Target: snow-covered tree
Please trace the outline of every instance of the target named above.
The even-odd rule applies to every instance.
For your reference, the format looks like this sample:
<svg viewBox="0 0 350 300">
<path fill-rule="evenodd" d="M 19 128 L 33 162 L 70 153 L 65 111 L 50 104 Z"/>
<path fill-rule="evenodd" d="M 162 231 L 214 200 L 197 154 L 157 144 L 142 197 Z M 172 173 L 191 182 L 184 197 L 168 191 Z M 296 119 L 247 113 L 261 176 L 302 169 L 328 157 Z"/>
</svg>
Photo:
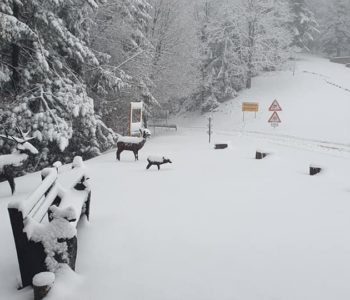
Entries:
<svg viewBox="0 0 350 300">
<path fill-rule="evenodd" d="M 293 37 L 292 45 L 305 50 L 309 50 L 315 38 L 319 31 L 318 29 L 319 25 L 315 18 L 314 13 L 310 9 L 307 4 L 305 0 L 289 0 L 289 4 L 291 12 L 292 19 L 290 25 Z"/>
<path fill-rule="evenodd" d="M 111 58 L 108 63 L 110 69 L 119 74 L 122 81 L 125 85 L 120 89 L 116 91 L 106 89 L 100 85 L 94 83 L 99 78 L 92 78 L 91 86 L 91 90 L 97 100 L 97 108 L 103 119 L 108 125 L 121 132 L 125 132 L 128 126 L 128 115 L 129 103 L 132 101 L 144 101 L 150 110 L 157 102 L 150 90 L 153 86 L 150 73 L 150 67 L 152 63 L 152 46 L 148 38 L 149 25 L 151 18 L 149 13 L 151 8 L 148 0 L 111 0 L 101 6 L 94 18 L 95 24 L 92 34 L 92 44 L 95 49 L 100 52 L 105 52 L 109 54 Z"/>
<path fill-rule="evenodd" d="M 113 144 L 113 134 L 95 114 L 93 100 L 88 94 L 83 78 L 84 69 L 93 68 L 120 83 L 121 79 L 108 71 L 100 68 L 100 60 L 104 55 L 94 52 L 89 46 L 90 15 L 92 10 L 97 9 L 99 2 L 92 0 L 73 0 L 69 1 L 53 0 L 46 1 L 38 0 L 4 0 L 0 5 L 0 91 L 3 105 L 1 106 L 0 119 L 3 128 L 13 132 L 16 124 L 25 130 L 30 130 L 37 139 L 42 151 L 42 161 L 45 162 L 58 158 L 69 160 L 72 155 L 79 154 L 89 157 L 98 154 L 100 150 Z"/>
<path fill-rule="evenodd" d="M 233 11 L 233 18 L 237 19 L 236 26 L 237 34 L 239 37 L 239 50 L 244 58 L 245 64 L 247 68 L 246 88 L 250 88 L 252 84 L 252 77 L 261 71 L 273 70 L 279 68 L 290 56 L 289 46 L 291 41 L 291 37 L 288 30 L 289 12 L 288 6 L 284 0 L 248 0 L 238 5 L 234 6 Z"/>
<path fill-rule="evenodd" d="M 237 0 L 235 1 L 205 1 L 201 4 L 199 12 L 199 21 L 201 25 L 200 35 L 202 43 L 202 83 L 201 96 L 195 99 L 200 98 L 204 106 L 208 108 L 208 100 L 215 108 L 214 99 L 220 102 L 235 96 L 237 91 L 245 87 L 250 88 L 252 83 L 252 77 L 261 71 L 267 71 L 277 69 L 288 59 L 290 54 L 289 49 L 291 38 L 288 28 L 290 17 L 288 4 L 282 0 L 251 0 L 243 1 Z"/>
<path fill-rule="evenodd" d="M 346 55 L 350 55 L 350 2 L 347 0 L 336 0 L 330 3 L 327 3 L 327 12 L 324 16 L 322 27 L 322 32 L 321 39 L 323 50 L 328 54 L 337 56 Z"/>
<path fill-rule="evenodd" d="M 162 102 L 168 102 L 169 100 L 188 96 L 198 87 L 198 49 L 199 43 L 196 29 L 196 22 L 193 17 L 193 3 L 183 0 L 151 0 L 151 19 L 149 33 L 149 39 L 153 47 L 152 57 L 151 76 L 154 86 L 152 90 L 158 100 Z"/>
</svg>

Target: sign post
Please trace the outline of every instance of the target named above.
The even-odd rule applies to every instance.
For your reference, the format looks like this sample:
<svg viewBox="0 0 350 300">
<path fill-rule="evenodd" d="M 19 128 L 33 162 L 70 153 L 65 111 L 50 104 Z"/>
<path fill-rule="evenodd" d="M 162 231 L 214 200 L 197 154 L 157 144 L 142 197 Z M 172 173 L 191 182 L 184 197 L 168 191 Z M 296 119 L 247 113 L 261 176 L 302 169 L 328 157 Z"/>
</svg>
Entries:
<svg viewBox="0 0 350 300">
<path fill-rule="evenodd" d="M 242 105 L 243 119 L 243 123 L 245 119 L 245 112 L 253 112 L 255 113 L 255 117 L 256 119 L 256 114 L 259 110 L 259 103 L 255 102 L 243 102 Z"/>
</svg>

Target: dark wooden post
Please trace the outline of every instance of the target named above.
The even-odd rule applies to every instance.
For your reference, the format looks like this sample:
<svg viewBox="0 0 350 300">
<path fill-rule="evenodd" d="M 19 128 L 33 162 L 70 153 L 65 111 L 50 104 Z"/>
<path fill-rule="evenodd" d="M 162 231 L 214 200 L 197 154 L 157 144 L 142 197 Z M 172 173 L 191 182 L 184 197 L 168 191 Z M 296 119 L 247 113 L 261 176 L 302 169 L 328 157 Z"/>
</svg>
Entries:
<svg viewBox="0 0 350 300">
<path fill-rule="evenodd" d="M 32 282 L 34 291 L 34 300 L 41 300 L 45 298 L 49 292 L 53 285 L 55 280 L 55 274 L 51 272 L 42 272 L 35 275 Z"/>
<path fill-rule="evenodd" d="M 22 287 L 27 287 L 25 286 L 31 285 L 33 277 L 36 274 L 46 270 L 45 260 L 46 256 L 44 249 L 41 243 L 36 243 L 29 241 L 25 232 L 23 232 L 24 226 L 22 213 L 18 210 L 13 208 L 8 209 L 15 243 L 22 283 Z"/>
<path fill-rule="evenodd" d="M 311 176 L 313 176 L 320 173 L 322 170 L 322 168 L 318 166 L 312 165 L 310 165 L 309 170 L 310 177 Z"/>
<path fill-rule="evenodd" d="M 256 159 L 259 160 L 264 159 L 268 154 L 269 153 L 265 153 L 261 151 L 256 151 Z"/>
<path fill-rule="evenodd" d="M 228 144 L 224 143 L 220 143 L 222 144 L 215 144 L 215 149 L 224 149 L 228 148 Z"/>
</svg>

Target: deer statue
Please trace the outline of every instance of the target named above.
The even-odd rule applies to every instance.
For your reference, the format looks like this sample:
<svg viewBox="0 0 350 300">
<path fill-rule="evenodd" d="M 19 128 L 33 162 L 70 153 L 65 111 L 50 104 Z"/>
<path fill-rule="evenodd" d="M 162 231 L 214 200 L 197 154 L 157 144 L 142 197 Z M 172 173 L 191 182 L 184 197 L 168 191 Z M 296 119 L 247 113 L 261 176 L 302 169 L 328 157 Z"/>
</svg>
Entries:
<svg viewBox="0 0 350 300">
<path fill-rule="evenodd" d="M 138 160 L 138 151 L 143 147 L 146 142 L 146 140 L 151 134 L 149 130 L 147 129 L 140 129 L 141 137 L 131 137 L 121 136 L 118 138 L 117 145 L 117 149 L 116 156 L 117 160 L 120 160 L 120 155 L 124 150 L 133 152 L 135 157 L 135 161 Z"/>
<path fill-rule="evenodd" d="M 154 156 L 150 156 L 147 158 L 148 164 L 146 168 L 147 169 L 154 165 L 157 166 L 159 172 L 160 169 L 160 166 L 164 164 L 171 163 L 173 162 L 168 158 L 163 156 L 163 157 Z"/>
<path fill-rule="evenodd" d="M 22 137 L 17 137 L 11 136 L 5 131 L 6 135 L 0 135 L 0 138 L 6 139 L 16 143 L 16 148 L 14 152 L 10 154 L 0 155 L 0 182 L 4 181 L 8 181 L 11 189 L 13 195 L 15 191 L 15 183 L 14 179 L 15 175 L 15 168 L 23 165 L 23 162 L 27 160 L 30 155 L 35 155 L 39 153 L 37 149 L 28 141 L 34 139 L 33 137 L 27 138 L 29 132 L 23 133 L 21 129 L 17 126 L 16 131 Z"/>
</svg>

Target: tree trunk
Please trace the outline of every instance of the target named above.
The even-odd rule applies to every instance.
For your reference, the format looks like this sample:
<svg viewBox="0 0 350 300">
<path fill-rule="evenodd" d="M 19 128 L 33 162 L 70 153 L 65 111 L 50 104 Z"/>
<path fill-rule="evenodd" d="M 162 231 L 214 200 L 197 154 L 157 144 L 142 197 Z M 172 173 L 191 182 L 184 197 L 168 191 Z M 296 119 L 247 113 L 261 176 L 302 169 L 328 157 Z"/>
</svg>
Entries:
<svg viewBox="0 0 350 300">
<path fill-rule="evenodd" d="M 337 57 L 339 57 L 341 56 L 341 51 L 340 47 L 337 47 L 337 51 L 336 49 L 337 55 L 336 53 Z"/>
<path fill-rule="evenodd" d="M 13 74 L 12 75 L 12 83 L 15 90 L 17 90 L 17 86 L 19 82 L 20 78 L 18 71 L 19 62 L 20 52 L 20 48 L 18 45 L 14 44 L 12 44 L 11 62 Z M 13 6 L 13 16 L 16 18 L 20 17 L 19 16 L 19 8 L 18 4 L 14 3 Z"/>
<path fill-rule="evenodd" d="M 248 22 L 248 52 L 249 50 L 248 57 L 248 61 L 247 65 L 248 67 L 247 77 L 246 88 L 249 89 L 252 87 L 253 66 L 253 54 L 255 43 L 255 20 Z"/>
<path fill-rule="evenodd" d="M 251 75 L 249 70 L 248 73 L 248 77 L 246 83 L 246 88 L 249 89 L 252 87 L 252 80 Z"/>
</svg>

